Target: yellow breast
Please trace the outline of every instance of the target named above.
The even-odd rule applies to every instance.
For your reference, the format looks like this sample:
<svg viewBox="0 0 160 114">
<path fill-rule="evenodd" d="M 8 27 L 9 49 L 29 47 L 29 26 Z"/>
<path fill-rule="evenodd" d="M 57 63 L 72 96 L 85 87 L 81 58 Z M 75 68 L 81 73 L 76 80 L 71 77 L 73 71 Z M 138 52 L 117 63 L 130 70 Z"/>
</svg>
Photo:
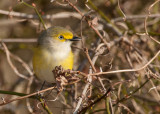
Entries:
<svg viewBox="0 0 160 114">
<path fill-rule="evenodd" d="M 73 54 L 71 50 L 69 53 L 65 54 L 65 57 L 63 58 L 58 56 L 62 56 L 58 54 L 60 53 L 57 53 L 51 52 L 46 49 L 39 47 L 35 49 L 33 59 L 33 69 L 35 72 L 35 73 L 39 79 L 44 80 L 42 81 L 53 82 L 51 83 L 55 82 L 55 79 L 53 74 L 52 71 L 56 66 L 60 66 L 60 65 L 65 69 L 72 69 L 73 67 Z M 65 51 L 64 53 L 66 53 Z"/>
</svg>

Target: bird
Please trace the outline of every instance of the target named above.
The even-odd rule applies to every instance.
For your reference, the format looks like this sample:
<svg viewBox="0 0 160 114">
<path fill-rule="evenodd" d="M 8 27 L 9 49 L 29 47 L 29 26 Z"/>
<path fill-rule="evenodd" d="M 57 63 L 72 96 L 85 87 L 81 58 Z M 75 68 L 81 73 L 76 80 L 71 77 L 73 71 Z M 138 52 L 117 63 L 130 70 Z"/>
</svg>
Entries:
<svg viewBox="0 0 160 114">
<path fill-rule="evenodd" d="M 71 47 L 72 41 L 78 41 L 82 39 L 80 38 L 75 36 L 74 37 L 72 32 L 65 28 L 64 27 L 54 26 L 55 27 L 51 27 L 43 31 L 40 35 L 38 39 L 37 47 L 34 50 L 33 59 L 32 61 L 33 65 L 33 69 L 36 75 L 40 80 L 52 83 L 54 83 L 56 82 L 53 72 L 52 74 L 52 70 L 57 66 L 61 66 L 60 65 L 65 69 L 73 69 L 74 57 Z"/>
</svg>

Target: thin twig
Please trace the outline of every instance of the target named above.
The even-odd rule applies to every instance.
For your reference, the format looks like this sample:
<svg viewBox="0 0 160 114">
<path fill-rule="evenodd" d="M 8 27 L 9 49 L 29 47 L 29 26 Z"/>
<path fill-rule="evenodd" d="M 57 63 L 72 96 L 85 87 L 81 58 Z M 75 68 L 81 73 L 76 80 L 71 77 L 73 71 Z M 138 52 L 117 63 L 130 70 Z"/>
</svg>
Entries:
<svg viewBox="0 0 160 114">
<path fill-rule="evenodd" d="M 92 79 L 92 78 L 89 74 L 88 76 L 87 80 L 88 78 L 87 83 L 84 88 L 82 94 L 80 99 L 79 97 L 79 100 L 75 109 L 73 113 L 73 114 L 77 114 L 82 102 L 82 101 L 86 95 L 87 93 L 87 91 L 91 83 Z M 89 72 L 91 74 L 92 73 L 91 70 L 91 68 Z"/>
<path fill-rule="evenodd" d="M 130 98 L 131 98 L 132 94 L 133 95 L 145 85 L 151 78 L 148 79 L 139 87 L 131 93 L 130 93 L 126 96 L 117 101 L 117 103 L 112 106 L 115 106 L 124 101 Z"/>
<path fill-rule="evenodd" d="M 27 87 L 27 91 L 26 89 L 27 93 L 28 94 L 29 94 L 31 89 L 31 87 L 34 77 L 32 76 L 29 80 Z M 34 112 L 32 108 L 31 109 L 31 105 L 28 98 L 27 100 L 26 98 L 26 103 L 28 111 L 31 113 L 33 113 Z"/>
<path fill-rule="evenodd" d="M 24 39 L 20 38 L 16 39 L 18 38 L 14 39 L 16 38 L 5 38 L 3 39 L 4 38 L 0 39 L 0 42 L 9 43 L 36 43 L 37 41 L 37 39 L 35 38 L 22 38 Z"/>
<path fill-rule="evenodd" d="M 145 19 L 147 17 L 145 16 L 149 16 L 149 18 L 153 18 L 160 17 L 160 14 L 151 14 L 149 15 L 126 15 L 126 18 L 125 19 L 128 20 L 134 20 Z M 124 21 L 124 18 L 125 17 L 117 17 L 119 18 L 115 18 L 111 20 L 113 22 Z"/>
<path fill-rule="evenodd" d="M 99 98 L 93 102 L 91 103 L 87 106 L 83 108 L 83 109 L 78 112 L 78 114 L 85 113 L 87 110 L 88 109 L 94 105 L 95 104 L 99 102 L 103 99 L 111 92 L 111 88 L 109 88 L 104 95 Z"/>
<path fill-rule="evenodd" d="M 81 17 L 79 13 L 71 12 L 58 12 L 60 13 L 56 13 L 51 15 L 47 14 L 49 15 L 43 15 L 42 18 L 45 19 L 50 19 L 48 20 L 52 19 L 65 18 L 74 17 L 78 19 L 81 19 Z M 9 11 L 3 10 L 0 9 L 0 14 L 9 15 L 16 17 L 28 19 L 38 19 L 38 16 L 36 15 L 24 13 L 17 12 L 13 11 Z"/>
<path fill-rule="evenodd" d="M 90 23 L 87 19 L 88 18 L 84 18 L 88 24 L 100 38 L 105 44 L 106 45 L 108 50 L 110 49 L 109 45 L 100 33 L 95 27 L 91 24 Z M 84 16 L 82 12 L 73 4 L 68 0 L 64 0 L 72 7 L 83 17 Z"/>
<path fill-rule="evenodd" d="M 159 44 L 160 44 L 160 42 L 152 37 L 152 36 L 149 35 L 147 28 L 147 21 L 149 17 L 150 13 L 151 15 L 150 11 L 152 7 L 160 1 L 160 0 L 156 0 L 153 4 L 152 3 L 148 9 L 148 14 L 145 19 L 144 22 L 144 26 L 146 35 L 152 40 Z"/>
<path fill-rule="evenodd" d="M 4 103 L 1 103 L 0 106 L 8 104 L 14 101 L 21 100 L 27 98 L 29 98 L 33 96 L 38 95 L 41 93 L 44 93 L 45 92 L 53 89 L 57 87 L 55 86 L 53 87 L 51 87 L 37 92 L 31 94 L 25 95 L 24 96 L 13 99 Z M 2 94 L 3 94 L 3 93 L 2 92 Z"/>
<path fill-rule="evenodd" d="M 45 30 L 46 30 L 46 27 L 41 15 L 40 14 L 37 9 L 36 6 L 33 6 L 23 1 L 20 3 L 22 3 L 26 6 L 34 9 L 38 16 Z"/>
<path fill-rule="evenodd" d="M 14 59 L 21 63 L 22 65 L 26 70 L 27 72 L 28 70 L 29 75 L 32 76 L 33 76 L 34 73 L 33 72 L 30 67 L 29 67 L 27 63 L 26 63 L 19 57 L 15 55 L 10 52 L 10 56 Z"/>
<path fill-rule="evenodd" d="M 84 51 L 86 55 L 90 65 L 91 65 L 92 68 L 95 73 L 96 71 L 96 70 L 93 63 L 92 62 L 92 61 L 88 53 L 88 49 L 86 47 Z"/>
<path fill-rule="evenodd" d="M 6 52 L 7 60 L 8 62 L 11 67 L 15 73 L 17 75 L 22 78 L 27 79 L 25 80 L 29 80 L 30 79 L 26 76 L 20 73 L 17 69 L 12 62 L 10 57 L 10 53 L 6 45 L 2 42 L 3 43 L 1 43 L 4 48 L 5 54 Z"/>
<path fill-rule="evenodd" d="M 120 103 L 119 106 L 120 106 L 127 110 L 129 114 L 136 114 L 134 113 L 126 106 Z"/>
<path fill-rule="evenodd" d="M 124 15 L 123 20 L 126 21 L 126 16 L 124 12 L 122 10 L 120 6 L 120 2 L 119 4 L 120 1 L 118 0 L 118 6 L 120 11 L 123 15 L 123 17 Z"/>
<path fill-rule="evenodd" d="M 158 51 L 155 55 L 150 61 L 140 68 L 136 69 L 132 69 L 118 70 L 114 71 L 104 72 L 95 73 L 91 74 L 92 76 L 95 75 L 110 74 L 116 73 L 129 72 L 134 72 L 142 70 L 148 66 L 155 58 L 156 60 L 156 58 L 160 53 L 160 51 Z"/>
</svg>

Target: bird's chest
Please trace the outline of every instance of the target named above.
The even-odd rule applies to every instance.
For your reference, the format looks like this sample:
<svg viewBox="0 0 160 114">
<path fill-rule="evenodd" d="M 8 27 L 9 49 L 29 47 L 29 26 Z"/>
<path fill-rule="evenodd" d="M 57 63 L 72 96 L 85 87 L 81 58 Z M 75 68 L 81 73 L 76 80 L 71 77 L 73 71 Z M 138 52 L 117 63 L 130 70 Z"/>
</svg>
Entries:
<svg viewBox="0 0 160 114">
<path fill-rule="evenodd" d="M 51 54 L 52 57 L 50 58 L 52 58 L 49 63 L 54 62 L 54 65 L 59 66 L 61 65 L 64 69 L 72 69 L 73 65 L 73 55 L 72 51 L 68 51 L 70 52 L 55 52 Z"/>
<path fill-rule="evenodd" d="M 63 65 L 63 62 L 67 62 L 66 61 L 69 56 L 69 52 L 54 52 L 56 51 L 52 52 L 42 53 L 41 60 L 39 61 L 42 61 L 44 65 L 42 66 L 47 67 L 51 67 L 52 69 L 56 67 L 55 66 Z"/>
<path fill-rule="evenodd" d="M 71 51 L 72 50 L 56 51 L 50 51 L 43 49 L 39 50 L 41 51 L 36 51 L 35 56 L 33 58 L 34 60 L 33 61 L 34 63 L 32 64 L 36 64 L 36 67 L 40 67 L 37 69 L 47 69 L 45 68 L 49 69 L 47 68 L 52 69 L 56 67 L 54 66 L 58 66 L 61 65 L 69 69 L 70 67 L 69 68 L 67 67 L 71 64 L 73 64 L 73 55 Z M 69 65 L 66 65 L 67 64 Z"/>
<path fill-rule="evenodd" d="M 57 51 L 55 52 L 50 52 L 50 55 L 49 55 L 51 59 L 52 60 L 56 62 L 62 61 L 66 59 L 69 55 L 69 51 Z"/>
<path fill-rule="evenodd" d="M 47 50 L 43 49 L 35 51 L 33 58 L 33 68 L 36 74 L 41 80 L 45 80 L 49 81 L 52 80 L 52 81 L 54 80 L 52 71 L 56 66 L 60 66 L 60 65 L 65 69 L 72 69 L 73 67 L 73 53 L 71 51 L 66 53 L 67 52 L 60 53 L 62 52 L 51 52 Z"/>
</svg>

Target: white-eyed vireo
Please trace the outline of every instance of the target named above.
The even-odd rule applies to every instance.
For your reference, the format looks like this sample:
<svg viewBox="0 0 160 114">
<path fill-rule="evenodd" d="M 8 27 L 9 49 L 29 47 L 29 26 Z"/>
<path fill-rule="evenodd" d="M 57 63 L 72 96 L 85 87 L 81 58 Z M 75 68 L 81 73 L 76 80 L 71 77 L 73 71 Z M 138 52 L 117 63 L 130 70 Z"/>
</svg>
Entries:
<svg viewBox="0 0 160 114">
<path fill-rule="evenodd" d="M 74 57 L 71 48 L 71 41 L 76 41 L 81 39 L 73 36 L 72 32 L 64 28 L 60 27 L 52 27 L 42 32 L 42 33 L 38 39 L 38 44 L 34 52 L 33 59 L 33 67 L 34 71 L 38 78 L 42 80 L 43 81 L 51 82 L 53 83 L 55 82 L 55 78 L 52 72 L 52 71 L 56 66 L 60 66 L 60 65 L 65 69 L 72 69 L 73 67 L 73 61 Z"/>
</svg>

